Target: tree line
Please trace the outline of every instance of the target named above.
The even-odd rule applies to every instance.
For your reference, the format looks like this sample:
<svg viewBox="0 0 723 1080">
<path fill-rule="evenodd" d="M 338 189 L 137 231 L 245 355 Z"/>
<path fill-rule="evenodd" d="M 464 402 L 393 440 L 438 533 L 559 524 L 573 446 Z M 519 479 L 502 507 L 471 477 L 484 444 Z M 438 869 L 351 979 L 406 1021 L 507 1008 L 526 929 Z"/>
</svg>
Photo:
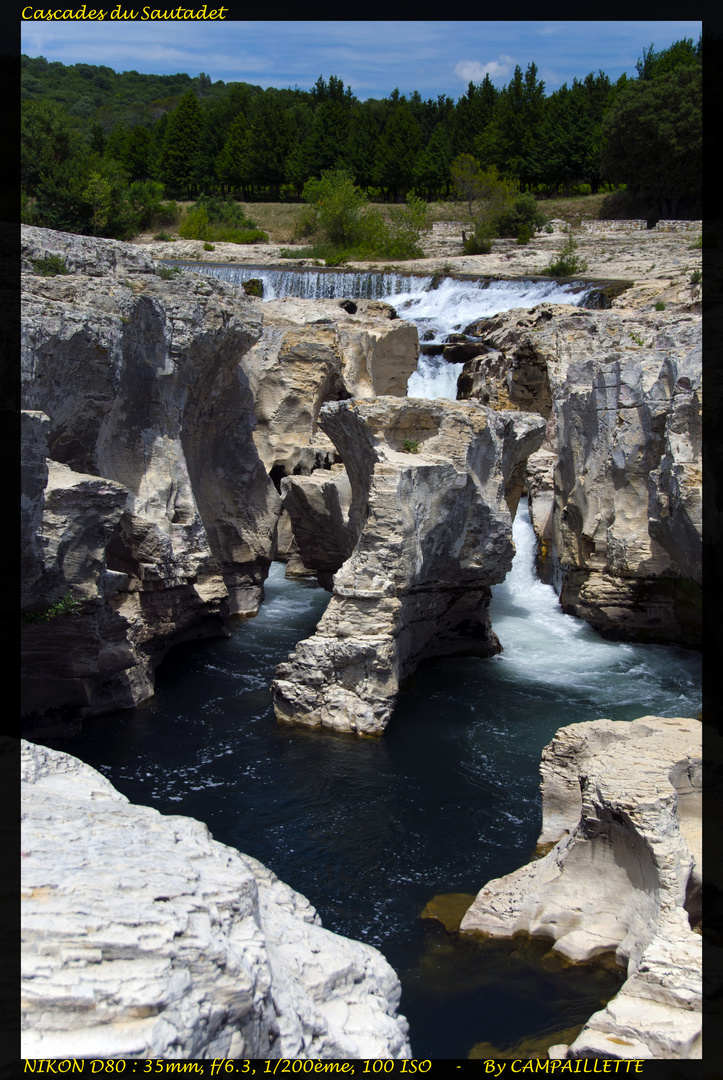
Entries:
<svg viewBox="0 0 723 1080">
<path fill-rule="evenodd" d="M 455 101 L 444 94 L 424 101 L 418 92 L 359 101 L 337 76 L 320 77 L 310 90 L 262 88 L 243 82 L 213 82 L 209 76 L 119 74 L 106 67 L 49 63 L 43 58 L 22 57 L 22 218 L 30 223 L 112 237 L 132 235 L 165 199 L 215 197 L 255 200 L 299 199 L 307 183 L 330 170 L 343 170 L 372 201 L 402 202 L 411 195 L 429 202 L 456 196 L 455 172 L 463 155 L 538 198 L 585 193 L 623 185 L 658 217 L 700 215 L 702 40 L 682 39 L 666 50 L 644 48 L 634 79 L 623 75 L 614 83 L 600 70 L 546 95 L 536 64 L 516 68 L 509 82 L 498 90 L 487 76 Z"/>
</svg>

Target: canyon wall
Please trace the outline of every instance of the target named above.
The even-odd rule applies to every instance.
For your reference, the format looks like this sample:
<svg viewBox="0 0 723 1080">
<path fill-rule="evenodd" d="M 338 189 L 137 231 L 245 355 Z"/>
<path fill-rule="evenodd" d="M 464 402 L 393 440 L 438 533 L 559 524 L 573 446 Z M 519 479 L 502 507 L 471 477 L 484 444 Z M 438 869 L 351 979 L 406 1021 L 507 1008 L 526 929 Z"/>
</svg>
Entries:
<svg viewBox="0 0 723 1080">
<path fill-rule="evenodd" d="M 490 350 L 467 363 L 459 382 L 462 395 L 500 409 L 529 408 L 547 419 L 546 441 L 527 467 L 532 516 L 539 543 L 538 568 L 543 579 L 554 583 L 564 611 L 585 619 L 605 635 L 628 640 L 701 646 L 701 513 L 701 330 L 699 313 L 681 310 L 667 314 L 624 310 L 590 310 L 545 304 L 528 311 L 511 310 L 467 328 Z"/>
<path fill-rule="evenodd" d="M 101 712 L 130 706 L 152 694 L 154 670 L 171 645 L 190 637 L 227 633 L 229 614 L 254 614 L 273 553 L 280 501 L 258 455 L 252 435 L 255 424 L 253 395 L 238 361 L 262 333 L 259 311 L 244 293 L 194 275 L 159 272 L 151 260 L 131 245 L 29 228 L 23 228 L 22 396 L 25 410 L 23 459 L 27 476 L 23 508 L 24 714 L 28 730 L 45 730 Z M 69 272 L 46 278 L 39 272 L 48 254 L 61 258 Z M 54 615 L 60 602 L 68 610 Z"/>
</svg>

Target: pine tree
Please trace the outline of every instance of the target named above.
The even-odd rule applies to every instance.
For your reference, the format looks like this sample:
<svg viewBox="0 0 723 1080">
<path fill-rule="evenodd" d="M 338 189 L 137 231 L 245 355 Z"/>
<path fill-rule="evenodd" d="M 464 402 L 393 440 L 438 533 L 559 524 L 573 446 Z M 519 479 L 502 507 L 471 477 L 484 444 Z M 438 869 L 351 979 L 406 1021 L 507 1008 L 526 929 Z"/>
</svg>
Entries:
<svg viewBox="0 0 723 1080">
<path fill-rule="evenodd" d="M 287 180 L 287 159 L 292 143 L 292 138 L 287 116 L 278 97 L 267 92 L 258 99 L 249 130 L 248 143 L 249 178 L 252 184 L 271 188 L 278 197 L 280 186 Z"/>
<path fill-rule="evenodd" d="M 443 120 L 437 124 L 427 146 L 417 160 L 414 175 L 414 183 L 416 188 L 425 192 L 428 200 L 449 192 L 450 180 L 450 167 L 452 155 L 452 135 L 450 122 Z"/>
<path fill-rule="evenodd" d="M 231 125 L 223 147 L 216 159 L 216 172 L 221 183 L 233 189 L 241 189 L 245 200 L 247 194 L 246 190 L 250 180 L 250 170 L 248 156 L 248 125 L 242 113 L 239 113 Z"/>
<path fill-rule="evenodd" d="M 379 103 L 375 101 L 368 101 L 355 106 L 351 116 L 348 136 L 343 158 L 345 166 L 354 176 L 356 184 L 366 191 L 375 183 L 374 165 L 377 147 L 383 124 Z"/>
<path fill-rule="evenodd" d="M 405 99 L 402 96 L 386 124 L 378 144 L 375 162 L 375 175 L 378 183 L 392 194 L 395 201 L 400 193 L 404 194 L 413 187 L 415 165 L 420 148 L 421 138 L 418 126 Z"/>
<path fill-rule="evenodd" d="M 536 64 L 530 63 L 524 75 L 518 65 L 510 82 L 500 93 L 496 102 L 491 123 L 476 144 L 478 155 L 484 164 L 494 163 L 506 176 L 518 178 L 522 189 L 534 181 L 534 153 L 543 116 L 544 104 L 544 82 L 538 81 Z"/>
<path fill-rule="evenodd" d="M 203 125 L 200 106 L 197 98 L 193 91 L 188 91 L 183 97 L 177 107 L 169 117 L 161 150 L 158 170 L 161 179 L 170 189 L 185 188 L 191 199 L 198 182 L 198 162 L 197 157 L 201 144 Z"/>
<path fill-rule="evenodd" d="M 498 93 L 487 74 L 482 82 L 476 87 L 470 82 L 465 96 L 459 99 L 454 111 L 453 128 L 453 157 L 463 153 L 473 154 L 478 140 L 492 120 Z"/>
</svg>

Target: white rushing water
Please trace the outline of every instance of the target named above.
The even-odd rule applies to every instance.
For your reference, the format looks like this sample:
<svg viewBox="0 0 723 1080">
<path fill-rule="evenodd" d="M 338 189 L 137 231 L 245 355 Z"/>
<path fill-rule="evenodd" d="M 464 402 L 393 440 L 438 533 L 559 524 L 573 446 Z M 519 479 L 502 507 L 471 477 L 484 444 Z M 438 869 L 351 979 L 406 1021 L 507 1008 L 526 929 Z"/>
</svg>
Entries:
<svg viewBox="0 0 723 1080">
<path fill-rule="evenodd" d="M 352 298 L 380 299 L 392 304 L 400 317 L 417 325 L 420 339 L 430 346 L 438 345 L 440 352 L 421 356 L 417 370 L 408 381 L 408 397 L 456 400 L 458 378 L 463 364 L 448 364 L 442 357 L 442 347 L 450 334 L 463 332 L 476 321 L 513 308 L 530 308 L 544 301 L 563 303 L 579 306 L 586 302 L 590 289 L 549 280 L 534 281 L 526 280 L 493 281 L 482 279 L 435 278 L 408 274 L 347 271 L 309 271 L 275 270 L 207 264 L 193 264 L 193 269 L 233 284 L 256 278 L 263 282 L 263 299 L 270 300 L 291 296 L 310 299 Z"/>
<path fill-rule="evenodd" d="M 604 639 L 583 620 L 564 614 L 553 588 L 535 577 L 534 562 L 536 540 L 526 507 L 521 502 L 513 527 L 513 538 L 517 549 L 512 568 L 503 584 L 494 587 L 490 611 L 493 627 L 503 646 L 503 652 L 491 662 L 499 667 L 496 676 L 515 683 L 521 681 L 557 692 L 587 695 L 607 703 L 608 707 L 638 703 L 646 711 L 646 702 L 660 701 L 662 683 L 667 687 L 667 715 L 690 715 L 691 708 L 699 707 L 699 657 L 694 653 L 662 646 L 640 645 Z"/>
</svg>

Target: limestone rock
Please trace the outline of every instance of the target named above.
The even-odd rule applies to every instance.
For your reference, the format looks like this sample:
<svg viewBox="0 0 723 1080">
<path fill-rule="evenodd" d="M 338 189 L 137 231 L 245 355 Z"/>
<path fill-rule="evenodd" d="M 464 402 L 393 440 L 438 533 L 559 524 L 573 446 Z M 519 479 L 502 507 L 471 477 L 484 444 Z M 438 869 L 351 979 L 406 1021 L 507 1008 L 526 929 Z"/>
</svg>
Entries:
<svg viewBox="0 0 723 1080">
<path fill-rule="evenodd" d="M 41 411 L 21 410 L 21 609 L 25 610 L 33 603 L 39 580 L 43 573 L 43 554 L 40 539 L 44 501 L 44 492 L 48 477 L 47 454 L 47 434 L 50 421 L 46 414 Z"/>
<path fill-rule="evenodd" d="M 410 1056 L 406 1021 L 397 1012 L 401 987 L 396 976 L 377 949 L 326 931 L 310 903 L 255 860 L 213 840 L 203 823 L 130 804 L 103 776 L 73 757 L 23 742 L 22 879 L 22 1056 L 30 1058 L 402 1058 Z"/>
<path fill-rule="evenodd" d="M 128 582 L 125 576 L 108 570 L 106 548 L 121 519 L 129 492 L 120 484 L 95 476 L 78 473 L 54 461 L 46 462 L 46 486 L 36 495 L 41 517 L 32 537 L 39 554 L 37 573 L 25 580 L 25 623 L 21 643 L 22 671 L 22 709 L 27 725 L 42 730 L 67 724 L 76 731 L 83 716 L 132 703 L 147 696 L 150 666 L 142 661 L 130 643 L 126 621 L 113 609 L 113 595 Z"/>
<path fill-rule="evenodd" d="M 63 472 L 64 500 L 75 499 L 73 514 L 93 514 L 90 480 L 105 491 L 124 489 L 124 508 L 100 551 L 88 547 L 86 568 L 95 567 L 95 583 L 74 576 L 86 559 L 81 550 L 82 523 L 52 524 L 49 497 L 43 499 L 39 484 L 43 467 L 37 446 L 24 452 L 25 608 L 47 604 L 50 564 L 41 567 L 35 536 L 44 511 L 45 561 L 53 562 L 50 534 L 58 528 L 58 553 L 72 543 L 75 571 L 66 559 L 56 583 L 103 599 L 105 621 L 113 623 L 112 644 L 125 675 L 86 687 L 84 715 L 134 705 L 152 692 L 153 670 L 170 645 L 187 637 L 226 633 L 229 613 L 255 613 L 273 552 L 280 501 L 253 444 L 254 401 L 239 360 L 261 333 L 261 315 L 248 297 L 221 283 L 185 273 L 162 276 L 145 253 L 129 244 L 23 227 L 23 312 L 22 379 L 23 405 L 34 415 L 43 412 L 47 455 Z M 62 650 L 51 645 L 56 632 L 70 624 L 54 621 L 42 630 L 32 628 L 33 679 L 45 647 L 59 660 Z M 51 278 L 40 277 L 32 268 L 47 253 L 59 254 L 72 273 Z M 28 723 L 43 723 L 44 707 L 33 686 L 34 703 Z M 71 702 L 48 696 L 48 707 L 76 708 L 79 699 L 74 690 Z M 86 641 L 84 653 L 102 650 L 102 637 Z"/>
<path fill-rule="evenodd" d="M 557 457 L 553 451 L 542 448 L 526 460 L 525 477 L 530 518 L 537 540 L 535 556 L 535 568 L 537 577 L 546 584 L 551 584 L 553 580 L 553 568 L 550 556 L 550 549 L 553 542 L 553 527 L 555 502 L 554 473 Z"/>
<path fill-rule="evenodd" d="M 408 377 L 415 371 L 419 353 L 417 330 L 413 325 L 390 317 L 394 309 L 378 301 L 303 300 L 291 297 L 264 303 L 264 328 L 259 340 L 241 361 L 255 399 L 257 423 L 254 438 L 261 458 L 269 474 L 276 479 L 294 474 L 309 474 L 314 468 L 331 465 L 336 457 L 332 442 L 317 428 L 321 406 L 330 401 L 386 395 L 405 397 Z"/>
<path fill-rule="evenodd" d="M 603 633 L 622 638 L 699 646 L 701 637 L 701 372 L 700 319 L 695 313 L 670 314 L 576 309 L 544 304 L 527 312 L 509 311 L 472 326 L 492 351 L 477 362 L 483 375 L 469 371 L 469 394 L 502 409 L 531 395 L 529 407 L 549 418 L 543 450 L 556 456 L 552 494 L 549 481 L 550 458 L 533 460 L 528 480 L 533 523 L 540 543 L 538 562 L 544 580 L 554 582 L 565 610 L 587 620 Z M 525 372 L 522 389 L 516 390 L 519 373 Z"/>
<path fill-rule="evenodd" d="M 498 413 L 475 404 L 384 398 L 371 402 L 340 402 L 324 406 L 320 422 L 344 459 L 352 490 L 348 528 L 359 536 L 352 555 L 334 575 L 333 595 L 313 637 L 299 643 L 287 663 L 280 665 L 272 687 L 278 720 L 376 735 L 386 727 L 401 682 L 425 657 L 466 653 L 488 656 L 500 650 L 488 619 L 489 586 L 503 580 L 512 560 L 511 522 L 519 494 L 519 477 L 526 457 L 539 447 L 545 429 L 542 418 L 516 412 Z"/>
<path fill-rule="evenodd" d="M 329 470 L 319 469 L 306 476 L 294 476 L 283 478 L 281 485 L 284 510 L 288 513 L 296 542 L 298 555 L 305 573 L 313 572 L 322 586 L 331 591 L 333 576 L 351 554 L 358 538 L 358 529 L 354 529 L 349 520 L 352 496 L 351 487 L 346 471 L 342 465 L 335 465 Z M 299 567 L 294 564 L 292 575 L 300 576 Z"/>
<path fill-rule="evenodd" d="M 571 1057 L 639 1057 L 684 1058 L 701 1056 L 701 938 L 692 928 L 701 873 L 701 725 L 696 719 L 643 717 L 631 722 L 600 720 L 562 727 L 542 754 L 543 826 L 539 843 L 554 846 L 544 857 L 485 885 L 462 920 L 461 931 L 504 937 L 524 933 L 553 940 L 553 950 L 575 963 L 611 952 L 627 970 L 627 980 L 616 997 L 590 1019 L 567 1053 Z"/>
<path fill-rule="evenodd" d="M 546 418 L 550 415 L 552 400 L 547 365 L 534 350 L 517 349 L 510 357 L 499 351 L 491 350 L 466 362 L 458 381 L 458 400 L 476 398 L 496 409 L 513 409 L 536 412 Z"/>
</svg>

